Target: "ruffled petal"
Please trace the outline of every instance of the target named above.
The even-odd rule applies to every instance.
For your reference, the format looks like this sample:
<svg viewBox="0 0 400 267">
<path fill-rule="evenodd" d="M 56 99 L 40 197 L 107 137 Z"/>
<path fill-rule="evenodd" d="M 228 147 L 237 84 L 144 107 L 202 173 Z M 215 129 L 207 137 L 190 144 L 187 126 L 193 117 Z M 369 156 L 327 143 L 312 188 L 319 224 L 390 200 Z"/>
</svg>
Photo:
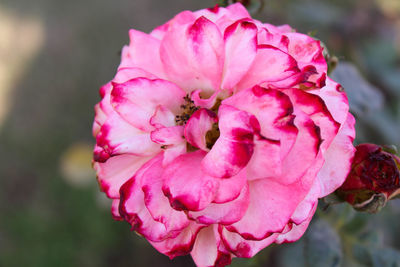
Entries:
<svg viewBox="0 0 400 267">
<path fill-rule="evenodd" d="M 305 232 L 316 210 L 317 206 L 317 204 L 315 204 L 311 210 L 306 220 L 299 224 L 293 224 L 291 230 L 286 233 L 282 234 L 277 237 L 275 242 L 279 244 L 285 243 L 289 243 L 297 241 Z"/>
<path fill-rule="evenodd" d="M 263 240 L 273 233 L 280 232 L 284 229 L 294 211 L 297 207 L 298 203 L 303 199 L 311 186 L 311 181 L 298 181 L 289 185 L 284 185 L 272 179 L 260 179 L 249 182 L 250 198 L 250 203 L 246 213 L 240 221 L 225 227 L 232 232 L 236 232 L 246 239 L 251 240 Z"/>
<path fill-rule="evenodd" d="M 187 152 L 187 143 L 185 142 L 181 142 L 183 143 L 172 145 L 174 146 L 169 146 L 164 152 L 164 156 L 163 165 L 164 167 L 171 163 L 175 158 Z"/>
<path fill-rule="evenodd" d="M 114 88 L 111 94 L 111 102 L 115 110 L 128 122 L 135 127 L 143 131 L 151 131 L 155 127 L 150 124 L 150 120 L 155 113 L 159 104 L 176 114 L 179 112 L 181 103 L 183 105 L 185 92 L 172 83 L 164 80 L 152 80 L 145 78 L 136 78 L 120 84 L 118 83 L 113 84 Z"/>
<path fill-rule="evenodd" d="M 269 45 L 258 45 L 257 54 L 254 60 L 252 65 L 245 76 L 242 79 L 237 86 L 236 91 L 238 91 L 249 88 L 257 84 L 264 82 L 271 82 L 283 80 L 300 72 L 295 59 L 288 54 L 277 48 Z"/>
<path fill-rule="evenodd" d="M 278 177 L 282 175 L 282 171 L 281 148 L 280 141 L 277 141 L 264 138 L 257 137 L 254 141 L 254 151 L 253 155 L 246 168 L 247 172 L 248 180 L 252 180 L 269 177 Z"/>
<path fill-rule="evenodd" d="M 316 40 L 312 38 L 307 35 L 294 32 L 284 34 L 289 38 L 289 47 L 288 45 L 289 54 L 295 58 L 298 63 L 300 68 L 302 68 L 307 65 L 312 65 L 316 67 L 319 73 L 326 73 L 327 69 L 327 65 L 322 53 L 323 49 L 320 44 L 320 41 Z"/>
<path fill-rule="evenodd" d="M 119 208 L 119 212 L 126 222 L 132 225 L 132 231 L 135 231 L 149 240 L 155 242 L 164 240 L 172 236 L 171 235 L 175 236 L 180 233 L 171 233 L 167 232 L 165 225 L 163 223 L 155 221 L 152 217 L 147 209 L 144 204 L 143 198 L 144 196 L 142 191 L 140 188 L 140 182 L 134 177 L 124 184 L 121 188 L 120 195 L 121 193 L 121 200 Z"/>
<path fill-rule="evenodd" d="M 206 151 L 208 150 L 206 142 L 206 135 L 208 131 L 212 129 L 213 125 L 218 122 L 217 115 L 213 112 L 209 110 L 205 109 L 200 109 L 193 113 L 188 121 L 185 127 L 184 134 L 187 141 L 193 146 L 201 149 Z"/>
<path fill-rule="evenodd" d="M 107 115 L 101 108 L 100 103 L 96 104 L 94 109 L 95 111 L 95 116 L 94 121 L 92 127 L 92 134 L 95 138 L 96 137 L 102 125 L 105 121 L 107 119 Z"/>
<path fill-rule="evenodd" d="M 156 110 L 153 116 L 151 117 L 150 122 L 151 125 L 158 129 L 159 128 L 175 126 L 175 116 L 173 112 L 167 108 L 163 106 L 159 105 L 160 106 L 157 106 Z"/>
<path fill-rule="evenodd" d="M 159 78 L 165 78 L 165 76 L 159 53 L 161 41 L 148 34 L 132 29 L 129 31 L 130 41 L 129 46 L 125 46 L 122 51 L 121 62 L 119 68 L 134 67 L 140 68 L 144 70 L 153 74 Z"/>
<path fill-rule="evenodd" d="M 247 258 L 251 258 L 261 250 L 269 245 L 275 241 L 277 237 L 277 234 L 273 234 L 263 239 L 258 241 L 248 240 L 244 239 L 243 237 L 236 233 L 228 231 L 225 227 L 221 226 L 220 225 L 219 229 L 223 243 L 228 250 L 238 257 Z"/>
<path fill-rule="evenodd" d="M 318 74 L 318 73 L 315 67 L 311 65 L 307 65 L 299 71 L 281 80 L 261 82 L 259 85 L 269 88 L 276 88 L 280 89 L 293 88 L 298 88 L 302 86 L 309 89 L 308 90 L 322 87 L 325 82 L 326 74 L 324 73 L 317 79 L 311 80 L 311 76 Z"/>
<path fill-rule="evenodd" d="M 252 156 L 254 147 L 253 140 L 253 134 L 259 131 L 259 125 L 257 119 L 249 113 L 239 110 L 231 106 L 225 105 L 221 105 L 219 109 L 219 122 L 220 136 L 208 154 L 207 154 L 202 162 L 203 169 L 210 175 L 221 178 L 227 178 L 236 175 L 240 170 L 246 166 Z"/>
<path fill-rule="evenodd" d="M 255 151 L 247 167 L 248 171 L 248 179 L 255 179 L 269 177 L 277 175 L 281 173 L 281 159 L 285 158 L 294 144 L 299 131 L 294 123 L 293 106 L 288 96 L 280 91 L 272 89 L 268 89 L 258 86 L 254 86 L 253 88 L 240 91 L 236 94 L 224 100 L 221 104 L 226 104 L 234 106 L 249 113 L 254 115 L 260 123 L 261 132 L 261 136 L 254 139 L 255 147 Z"/>
<path fill-rule="evenodd" d="M 141 182 L 142 188 L 144 195 L 144 203 L 154 220 L 160 222 L 164 224 L 168 232 L 182 230 L 189 225 L 189 220 L 184 212 L 172 209 L 169 203 L 168 198 L 163 195 L 162 190 L 162 186 L 164 182 L 162 174 L 164 170 L 162 165 L 163 157 L 161 153 L 160 155 L 152 160 L 152 164 L 142 175 Z"/>
<path fill-rule="evenodd" d="M 298 89 L 290 89 L 285 91 L 286 94 L 289 95 L 296 108 L 307 114 L 320 130 L 320 134 L 323 141 L 320 146 L 321 151 L 324 152 L 331 143 L 334 137 L 336 136 L 341 124 L 334 120 L 325 103 L 321 98 L 317 96 Z"/>
<path fill-rule="evenodd" d="M 310 190 L 304 199 L 301 201 L 292 215 L 290 221 L 297 225 L 301 224 L 306 220 L 312 217 L 313 214 L 318 204 L 318 200 L 320 192 L 320 183 L 318 179 L 315 179 L 312 186 Z M 316 176 L 315 171 L 319 169 L 319 167 L 317 166 L 310 171 L 309 175 L 311 175 Z M 323 162 L 324 161 L 322 157 L 321 158 L 317 163 L 316 165 L 322 166 Z"/>
<path fill-rule="evenodd" d="M 247 72 L 253 62 L 257 52 L 257 28 L 253 23 L 245 21 L 238 21 L 225 29 L 224 33 L 225 47 L 225 59 L 223 79 L 221 88 L 226 90 L 233 91 L 234 86 L 238 83 Z"/>
<path fill-rule="evenodd" d="M 314 124 L 314 123 L 310 118 L 300 112 L 295 118 L 294 123 L 299 130 L 295 143 L 288 154 L 282 161 L 282 170 L 285 170 L 279 178 L 281 183 L 290 184 L 302 177 L 307 170 L 315 164 L 322 140 L 320 133 L 320 128 Z"/>
<path fill-rule="evenodd" d="M 346 94 L 340 84 L 339 84 L 328 78 L 327 78 L 325 86 L 319 90 L 309 90 L 308 92 L 312 94 L 318 95 L 324 102 L 332 116 L 334 120 L 342 124 L 346 121 L 349 108 L 348 100 Z"/>
<path fill-rule="evenodd" d="M 291 143 L 292 145 L 297 134 L 297 130 L 293 123 L 294 118 L 293 113 L 294 108 L 289 97 L 281 91 L 277 90 L 264 88 L 256 85 L 254 87 L 241 91 L 226 99 L 221 103 L 223 104 L 230 105 L 254 115 L 260 123 L 261 135 L 272 140 L 287 140 L 285 146 L 289 148 Z"/>
<path fill-rule="evenodd" d="M 101 127 L 104 123 L 109 115 L 115 112 L 111 104 L 110 98 L 113 87 L 111 81 L 100 88 L 99 92 L 102 99 L 99 103 L 95 105 L 95 117 L 93 127 L 93 137 L 97 135 Z M 117 73 L 112 82 L 124 83 L 123 82 L 139 77 L 143 77 L 151 79 L 157 78 L 155 76 L 139 68 L 121 68 Z"/>
<path fill-rule="evenodd" d="M 319 197 L 323 197 L 331 193 L 339 187 L 345 180 L 350 170 L 353 157 L 354 157 L 355 149 L 353 145 L 353 141 L 355 136 L 355 131 L 354 127 L 355 121 L 354 117 L 349 112 L 346 122 L 341 127 L 337 135 L 333 140 L 330 146 L 327 150 L 324 156 L 325 158 L 325 163 L 318 174 L 317 178 L 319 179 L 321 186 L 321 192 Z"/>
<path fill-rule="evenodd" d="M 286 24 L 281 25 L 277 26 L 267 23 L 263 23 L 263 26 L 269 31 L 274 34 L 285 33 L 295 32 L 296 30 L 291 27 L 290 25 Z"/>
<path fill-rule="evenodd" d="M 150 139 L 150 134 L 142 131 L 134 127 L 121 118 L 116 112 L 112 112 L 102 126 L 96 137 L 97 146 L 103 149 L 95 151 L 94 159 L 99 159 L 104 157 L 103 153 L 107 153 L 108 157 L 123 154 L 131 154 L 139 156 L 150 156 L 155 154 L 160 150 L 159 146 Z"/>
<path fill-rule="evenodd" d="M 155 28 L 155 29 L 150 32 L 150 35 L 155 38 L 159 40 L 162 40 L 168 30 L 170 23 L 170 21 L 168 21 L 168 22 Z"/>
<path fill-rule="evenodd" d="M 233 176 L 228 179 L 219 179 L 219 186 L 217 192 L 213 201 L 213 203 L 225 203 L 233 200 L 237 198 L 241 192 L 244 187 L 247 186 L 247 181 L 246 170 L 244 167 L 244 169 L 234 176 Z"/>
<path fill-rule="evenodd" d="M 204 210 L 196 212 L 191 211 L 187 213 L 189 217 L 199 223 L 206 224 L 231 224 L 238 221 L 242 218 L 246 211 L 249 204 L 249 192 L 248 187 L 249 186 L 245 185 L 242 190 L 239 196 L 234 200 L 225 203 L 219 204 L 210 203 Z"/>
<path fill-rule="evenodd" d="M 119 207 L 120 199 L 113 199 L 112 202 L 111 209 L 111 213 L 114 220 L 118 220 L 119 221 L 123 220 L 123 219 L 120 214 L 119 211 Z"/>
<path fill-rule="evenodd" d="M 201 94 L 201 90 L 194 90 L 191 94 L 191 98 L 195 105 L 195 106 L 203 108 L 210 109 L 216 104 L 217 98 L 219 95 L 220 97 L 221 91 L 219 90 L 215 91 L 210 97 L 206 98 L 202 98 Z"/>
<path fill-rule="evenodd" d="M 161 58 L 164 68 L 169 79 L 178 85 L 189 93 L 194 90 L 201 88 L 204 94 L 210 95 L 219 88 L 221 81 L 224 58 L 224 44 L 222 36 L 217 26 L 213 23 L 204 17 L 200 17 L 194 23 L 183 26 L 172 23 L 162 42 L 160 50 Z"/>
<path fill-rule="evenodd" d="M 102 191 L 106 193 L 109 198 L 119 198 L 119 190 L 122 185 L 135 174 L 138 169 L 147 161 L 152 157 L 133 156 L 135 155 L 123 154 L 125 155 L 120 155 L 109 158 L 106 162 L 94 162 L 94 168 L 96 171 L 99 184 Z"/>
<path fill-rule="evenodd" d="M 168 197 L 172 207 L 179 210 L 189 210 L 198 211 L 203 209 L 209 205 L 213 200 L 219 186 L 218 179 L 210 176 L 203 172 L 202 168 L 199 167 L 201 161 L 206 153 L 203 151 L 199 150 L 194 152 L 181 155 L 178 157 L 166 167 L 163 174 L 165 181 L 163 188 L 164 194 Z"/>
<path fill-rule="evenodd" d="M 251 16 L 249 14 L 247 10 L 243 5 L 239 3 L 235 3 L 225 8 L 217 5 L 211 8 L 200 10 L 194 12 L 197 18 L 203 16 L 213 22 L 217 25 L 221 32 L 224 32 L 227 27 L 232 24 L 239 20 L 251 20 Z"/>
<path fill-rule="evenodd" d="M 217 21 L 222 17 L 229 16 L 230 14 L 229 10 L 226 8 L 215 5 L 215 6 L 210 8 L 198 10 L 192 13 L 197 17 L 195 18 L 204 17 L 211 21 L 215 23 Z"/>
<path fill-rule="evenodd" d="M 261 44 L 270 45 L 278 48 L 286 53 L 288 53 L 288 49 L 289 41 L 288 37 L 279 33 L 271 33 L 267 28 L 263 28 L 259 30 L 258 35 L 258 44 Z"/>
<path fill-rule="evenodd" d="M 198 267 L 222 267 L 231 264 L 231 257 L 230 253 L 225 252 L 225 248 L 219 248 L 223 245 L 218 232 L 217 225 L 212 225 L 202 229 L 198 234 L 191 255 L 194 261 Z"/>
<path fill-rule="evenodd" d="M 166 127 L 157 129 L 151 132 L 151 140 L 156 143 L 158 144 L 167 145 L 180 144 L 184 142 L 183 134 L 184 132 L 184 127 L 182 126 L 174 126 L 170 127 Z"/>
<path fill-rule="evenodd" d="M 157 76 L 139 67 L 122 67 L 120 68 L 119 68 L 116 75 L 112 81 L 112 82 L 119 83 L 123 83 L 132 79 L 142 77 L 140 78 L 157 79 Z"/>
<path fill-rule="evenodd" d="M 240 3 L 237 3 L 230 5 L 226 8 L 230 13 L 231 16 L 236 20 L 244 18 L 251 18 L 251 17 L 249 13 L 245 7 Z"/>
<path fill-rule="evenodd" d="M 160 252 L 170 257 L 171 259 L 177 256 L 181 256 L 189 254 L 192 251 L 198 232 L 206 226 L 202 225 L 192 222 L 175 237 L 166 239 L 160 242 L 156 242 L 150 241 L 151 245 L 155 248 Z"/>
</svg>

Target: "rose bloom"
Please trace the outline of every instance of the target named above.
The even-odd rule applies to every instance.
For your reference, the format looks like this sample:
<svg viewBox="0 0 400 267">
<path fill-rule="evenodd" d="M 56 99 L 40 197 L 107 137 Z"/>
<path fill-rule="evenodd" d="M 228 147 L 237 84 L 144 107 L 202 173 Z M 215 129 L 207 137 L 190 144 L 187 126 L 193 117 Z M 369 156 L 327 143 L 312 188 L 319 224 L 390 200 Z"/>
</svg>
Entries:
<svg viewBox="0 0 400 267">
<path fill-rule="evenodd" d="M 297 33 L 287 25 L 278 27 L 253 20 L 241 4 L 235 4 L 228 7 L 181 12 L 165 24 L 156 28 L 149 34 L 130 29 L 130 45 L 123 48 L 121 62 L 115 77 L 100 89 L 101 100 L 95 107 L 96 114 L 93 128 L 96 144 L 94 151 L 94 165 L 101 189 L 113 200 L 112 211 L 114 218 L 130 222 L 133 230 L 145 238 L 160 252 L 172 258 L 190 253 L 198 266 L 224 266 L 230 263 L 232 257 L 251 257 L 271 243 L 293 242 L 303 235 L 315 211 L 318 199 L 331 193 L 342 184 L 349 171 L 354 151 L 354 119 L 349 112 L 347 97 L 341 86 L 327 77 L 327 66 L 320 43 L 307 35 Z"/>
</svg>

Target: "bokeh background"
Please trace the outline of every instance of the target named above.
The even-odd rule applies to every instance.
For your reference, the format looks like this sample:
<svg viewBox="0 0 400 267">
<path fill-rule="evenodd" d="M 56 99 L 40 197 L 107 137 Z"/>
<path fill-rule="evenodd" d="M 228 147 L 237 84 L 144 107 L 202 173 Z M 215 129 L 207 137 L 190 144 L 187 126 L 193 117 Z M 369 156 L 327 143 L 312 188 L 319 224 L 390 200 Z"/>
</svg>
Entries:
<svg viewBox="0 0 400 267">
<path fill-rule="evenodd" d="M 113 221 L 109 211 L 110 203 L 99 191 L 91 164 L 93 106 L 99 100 L 98 88 L 112 78 L 118 65 L 120 48 L 128 42 L 128 29 L 133 28 L 147 32 L 185 9 L 194 10 L 213 6 L 216 1 L 208 0 L 83 0 L 0 0 L 0 266 L 194 266 L 190 257 L 182 257 L 172 260 L 158 253 L 142 238 L 131 232 L 128 223 Z M 339 58 L 340 63 L 332 75 L 343 84 L 349 96 L 353 113 L 357 118 L 357 142 L 375 142 L 379 144 L 400 144 L 400 0 L 265 0 L 263 10 L 254 15 L 258 19 L 275 24 L 290 24 L 300 32 L 309 33 L 324 41 L 330 52 Z M 250 260 L 234 260 L 232 266 L 400 266 L 400 202 L 394 200 L 378 215 L 358 214 L 345 204 L 328 206 L 322 202 L 307 233 L 299 242 L 269 247 Z"/>
</svg>

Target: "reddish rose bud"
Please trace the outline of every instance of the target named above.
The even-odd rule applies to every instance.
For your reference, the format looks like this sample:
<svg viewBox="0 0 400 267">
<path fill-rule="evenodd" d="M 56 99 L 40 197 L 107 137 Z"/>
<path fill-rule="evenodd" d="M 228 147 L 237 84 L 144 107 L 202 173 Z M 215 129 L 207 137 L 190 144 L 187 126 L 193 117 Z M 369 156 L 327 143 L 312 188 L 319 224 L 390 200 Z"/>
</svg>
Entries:
<svg viewBox="0 0 400 267">
<path fill-rule="evenodd" d="M 391 150 L 385 148 L 374 144 L 361 144 L 356 147 L 356 151 L 350 172 L 345 182 L 336 192 L 340 197 L 352 205 L 356 210 L 374 213 L 378 212 L 381 208 L 385 206 L 387 201 L 400 193 L 400 185 L 399 181 L 400 175 L 399 169 L 400 165 L 400 158 L 394 154 Z"/>
</svg>

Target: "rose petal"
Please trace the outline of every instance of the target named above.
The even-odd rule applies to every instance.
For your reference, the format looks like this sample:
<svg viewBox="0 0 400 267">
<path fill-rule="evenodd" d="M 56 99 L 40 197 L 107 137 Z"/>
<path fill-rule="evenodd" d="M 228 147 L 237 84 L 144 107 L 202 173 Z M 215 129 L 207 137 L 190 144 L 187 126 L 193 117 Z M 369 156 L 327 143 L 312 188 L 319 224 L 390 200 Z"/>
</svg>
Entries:
<svg viewBox="0 0 400 267">
<path fill-rule="evenodd" d="M 261 135 L 271 140 L 280 140 L 282 144 L 282 149 L 285 150 L 281 153 L 283 158 L 294 143 L 298 130 L 294 125 L 293 106 L 290 99 L 287 95 L 280 91 L 272 89 L 268 89 L 258 86 L 253 87 L 239 92 L 223 101 L 222 104 L 230 105 L 254 115 L 260 123 Z"/>
<path fill-rule="evenodd" d="M 340 126 L 340 124 L 334 120 L 325 103 L 321 98 L 317 96 L 298 89 L 290 89 L 285 91 L 286 94 L 289 95 L 295 107 L 308 115 L 319 128 L 320 130 L 321 137 L 323 141 L 320 147 L 323 153 L 331 143 L 334 137 L 336 136 Z"/>
<path fill-rule="evenodd" d="M 177 256 L 182 256 L 190 253 L 191 252 L 198 233 L 204 226 L 198 224 L 192 221 L 185 229 L 180 232 L 178 236 L 171 238 L 169 238 L 159 242 L 154 242 L 150 241 L 154 248 L 155 248 L 160 252 L 170 257 L 171 259 Z"/>
<path fill-rule="evenodd" d="M 251 17 L 247 10 L 243 5 L 239 3 L 234 3 L 236 4 L 229 5 L 226 9 L 230 12 L 230 16 L 234 18 L 236 20 L 243 18 L 251 18 Z"/>
<path fill-rule="evenodd" d="M 238 233 L 244 238 L 250 240 L 263 240 L 273 233 L 282 231 L 288 222 L 291 216 L 295 210 L 298 204 L 305 196 L 311 186 L 307 184 L 313 182 L 301 180 L 289 185 L 283 185 L 271 179 L 260 179 L 249 182 L 250 198 L 250 203 L 246 213 L 240 221 L 226 227 L 229 231 Z"/>
<path fill-rule="evenodd" d="M 202 98 L 201 95 L 201 90 L 196 90 L 191 93 L 191 98 L 195 105 L 195 106 L 204 108 L 209 109 L 210 109 L 216 104 L 217 98 L 221 93 L 221 91 L 220 90 L 216 90 L 210 97 L 206 98 Z"/>
<path fill-rule="evenodd" d="M 259 241 L 247 240 L 238 234 L 233 232 L 229 232 L 225 227 L 221 226 L 220 225 L 219 229 L 223 243 L 228 250 L 232 252 L 235 256 L 245 258 L 251 258 L 261 250 L 269 245 L 275 241 L 277 234 L 274 234 L 264 239 Z"/>
<path fill-rule="evenodd" d="M 183 104 L 185 94 L 184 91 L 172 83 L 164 80 L 150 80 L 146 78 L 137 78 L 121 84 L 115 83 L 113 84 L 114 88 L 111 94 L 111 102 L 115 110 L 130 124 L 143 131 L 151 131 L 154 127 L 150 124 L 150 120 L 155 113 L 158 106 L 161 105 L 176 114 L 179 112 L 181 103 Z"/>
<path fill-rule="evenodd" d="M 108 117 L 100 129 L 96 137 L 97 145 L 103 149 L 96 153 L 107 153 L 109 157 L 111 156 L 123 154 L 131 154 L 139 156 L 150 156 L 156 154 L 159 150 L 159 146 L 150 139 L 150 134 L 142 131 L 134 127 L 121 118 L 116 112 L 112 112 Z"/>
<path fill-rule="evenodd" d="M 301 224 L 306 220 L 312 217 L 313 214 L 318 204 L 318 200 L 320 192 L 320 183 L 318 179 L 315 179 L 315 180 L 310 190 L 305 198 L 301 201 L 292 215 L 290 220 L 297 225 Z M 323 160 L 321 157 L 321 161 L 316 164 L 321 165 L 323 164 Z M 312 175 L 316 175 L 313 172 Z M 314 170 L 317 169 L 315 166 Z"/>
<path fill-rule="evenodd" d="M 289 50 L 289 54 L 295 58 L 298 63 L 300 68 L 302 68 L 307 65 L 311 64 L 316 67 L 319 73 L 327 72 L 327 66 L 326 62 L 322 53 L 323 49 L 320 44 L 320 41 L 312 38 L 307 35 L 294 32 L 290 32 L 285 34 L 289 40 L 289 44 L 288 48 Z"/>
<path fill-rule="evenodd" d="M 236 94 L 224 100 L 222 103 L 234 106 L 249 113 L 254 115 L 260 123 L 261 133 L 261 137 L 257 137 L 254 141 L 256 146 L 253 156 L 247 166 L 248 172 L 248 179 L 253 179 L 270 177 L 281 173 L 281 159 L 285 158 L 295 143 L 299 131 L 294 123 L 293 106 L 288 96 L 280 91 L 272 89 L 268 89 L 258 86 L 254 86 L 253 88 L 240 91 Z M 265 166 L 265 168 L 260 168 L 260 166 Z"/>
<path fill-rule="evenodd" d="M 166 127 L 157 129 L 151 132 L 151 140 L 156 143 L 158 144 L 167 145 L 180 144 L 184 142 L 184 137 L 183 139 L 184 133 L 184 127 L 182 126 L 174 126 L 172 127 Z"/>
<path fill-rule="evenodd" d="M 254 60 L 252 65 L 246 74 L 238 84 L 236 90 L 238 91 L 249 88 L 257 84 L 264 82 L 270 82 L 283 80 L 300 72 L 299 68 L 297 67 L 297 63 L 293 57 L 279 49 L 275 47 L 267 45 L 258 45 L 257 54 Z"/>
<path fill-rule="evenodd" d="M 120 214 L 119 211 L 119 207 L 120 199 L 113 199 L 112 202 L 111 210 L 112 216 L 114 220 L 122 221 L 123 219 Z"/>
<path fill-rule="evenodd" d="M 210 95 L 220 86 L 224 59 L 224 43 L 220 31 L 216 25 L 204 17 L 199 17 L 193 24 L 189 24 L 185 26 L 172 24 L 163 39 L 160 50 L 161 59 L 168 78 L 189 93 L 193 90 L 201 88 L 204 93 Z"/>
<path fill-rule="evenodd" d="M 170 146 L 165 150 L 164 155 L 163 165 L 164 167 L 168 165 L 177 157 L 187 152 L 187 143 L 185 142 L 181 142 L 183 143 L 173 145 L 172 147 Z"/>
<path fill-rule="evenodd" d="M 272 33 L 266 28 L 262 28 L 258 33 L 258 44 L 264 44 L 273 46 L 278 48 L 286 53 L 288 53 L 288 49 L 289 41 L 288 37 L 279 33 Z"/>
<path fill-rule="evenodd" d="M 223 245 L 220 239 L 217 229 L 217 225 L 213 225 L 202 229 L 198 234 L 191 255 L 193 259 L 197 266 L 201 267 L 212 266 L 220 266 L 222 267 L 231 264 L 231 254 L 221 251 L 220 246 Z"/>
<path fill-rule="evenodd" d="M 247 172 L 248 180 L 253 180 L 261 178 L 272 177 L 278 177 L 282 175 L 281 146 L 279 141 L 276 141 L 257 137 L 254 142 L 254 151 L 253 155 L 246 168 Z"/>
<path fill-rule="evenodd" d="M 250 18 L 250 16 L 246 8 L 244 8 L 242 4 L 238 3 L 236 3 L 224 8 L 225 7 L 220 7 L 217 5 L 212 8 L 204 9 L 199 10 L 193 13 L 198 17 L 199 17 L 203 16 L 212 21 L 215 22 L 221 18 L 223 17 L 227 17 L 234 21 L 239 20 L 245 18 Z"/>
<path fill-rule="evenodd" d="M 218 204 L 211 203 L 204 210 L 196 212 L 192 211 L 188 212 L 188 216 L 192 219 L 196 220 L 196 222 L 203 224 L 231 224 L 238 221 L 242 218 L 246 211 L 249 204 L 249 192 L 248 187 L 249 186 L 245 185 L 242 190 L 239 196 L 234 200 L 226 203 Z"/>
<path fill-rule="evenodd" d="M 337 135 L 334 139 L 324 155 L 325 159 L 325 163 L 318 174 L 318 178 L 321 185 L 321 192 L 319 197 L 323 197 L 331 193 L 343 183 L 347 176 L 350 170 L 351 164 L 355 151 L 353 144 L 353 142 L 355 135 L 354 125 L 355 121 L 354 117 L 349 112 L 346 122 L 341 127 Z"/>
<path fill-rule="evenodd" d="M 175 126 L 175 116 L 173 112 L 163 106 L 159 105 L 160 106 L 157 106 L 156 110 L 153 116 L 152 116 L 150 120 L 150 124 L 156 128 L 160 128 L 167 127 Z"/>
<path fill-rule="evenodd" d="M 217 123 L 218 121 L 217 115 L 213 112 L 209 110 L 205 109 L 200 109 L 193 113 L 187 122 L 185 127 L 184 134 L 187 141 L 193 146 L 201 149 L 206 151 L 208 150 L 206 142 L 206 135 L 208 131 L 212 129 L 214 123 Z"/>
<path fill-rule="evenodd" d="M 328 78 L 326 81 L 326 85 L 320 90 L 311 90 L 307 92 L 317 95 L 322 99 L 323 99 L 326 105 L 334 120 L 341 124 L 346 121 L 349 108 L 347 97 L 340 84 L 337 83 Z"/>
<path fill-rule="evenodd" d="M 144 70 L 139 67 L 122 67 L 120 68 L 119 68 L 116 75 L 112 81 L 112 82 L 119 83 L 123 83 L 132 79 L 141 77 L 139 78 L 157 79 L 157 76 L 149 72 Z"/>
<path fill-rule="evenodd" d="M 107 116 L 115 112 L 111 104 L 110 98 L 113 87 L 111 81 L 105 85 L 101 87 L 99 92 L 102 99 L 99 103 L 95 105 L 95 113 L 96 113 L 94 122 L 93 127 L 93 136 L 96 136 L 101 127 L 106 120 Z M 155 76 L 139 68 L 121 68 L 117 73 L 112 82 L 124 83 L 123 82 L 139 77 L 143 77 L 151 79 L 157 78 Z"/>
<path fill-rule="evenodd" d="M 234 176 L 233 176 L 228 179 L 219 179 L 219 186 L 214 199 L 212 203 L 225 203 L 233 200 L 237 198 L 241 192 L 244 187 L 247 186 L 247 182 L 246 169 L 242 169 L 239 173 Z"/>
<path fill-rule="evenodd" d="M 202 160 L 206 153 L 200 150 L 194 152 L 185 154 L 179 156 L 165 168 L 164 176 L 165 182 L 163 188 L 164 194 L 168 197 L 172 207 L 176 209 L 184 209 L 196 211 L 202 210 L 210 204 L 213 200 L 219 184 L 217 179 L 208 175 L 202 171 L 202 168 L 199 168 L 201 160 Z"/>
<path fill-rule="evenodd" d="M 155 242 L 164 240 L 172 236 L 176 236 L 180 232 L 171 233 L 167 231 L 165 225 L 162 223 L 154 220 L 145 206 L 143 199 L 144 195 L 140 187 L 140 181 L 137 181 L 137 177 L 133 177 L 133 178 L 127 181 L 121 188 L 120 192 L 121 196 L 121 200 L 119 208 L 119 211 L 121 215 L 126 221 L 132 225 L 132 231 L 135 231 L 147 239 Z"/>
<path fill-rule="evenodd" d="M 101 190 L 105 192 L 109 198 L 119 198 L 119 190 L 122 185 L 135 174 L 138 169 L 147 161 L 152 157 L 144 157 L 126 154 L 120 155 L 109 158 L 105 163 L 95 162 L 93 166 L 97 173 L 98 180 Z"/>
<path fill-rule="evenodd" d="M 279 244 L 286 243 L 288 243 L 296 241 L 304 234 L 316 210 L 317 206 L 317 204 L 316 203 L 313 207 L 306 220 L 299 224 L 293 224 L 291 229 L 289 232 L 282 234 L 278 236 L 277 237 L 275 242 Z"/>
<path fill-rule="evenodd" d="M 259 130 L 259 125 L 255 117 L 248 113 L 227 105 L 221 105 L 219 109 L 219 114 L 220 118 L 219 122 L 220 136 L 208 154 L 207 154 L 202 162 L 202 166 L 205 172 L 215 177 L 226 178 L 236 175 L 242 168 L 244 168 L 250 159 L 253 153 L 253 134 Z"/>
<path fill-rule="evenodd" d="M 245 21 L 237 21 L 226 29 L 224 33 L 225 47 L 225 59 L 223 80 L 221 88 L 233 91 L 234 86 L 238 83 L 247 72 L 253 62 L 257 52 L 257 28 L 253 23 Z"/>
<path fill-rule="evenodd" d="M 119 68 L 133 67 L 137 67 L 151 73 L 160 78 L 165 78 L 165 76 L 159 53 L 161 41 L 157 39 L 150 35 L 136 30 L 131 29 L 129 32 L 130 38 L 130 42 L 129 46 L 125 46 L 122 51 L 121 62 Z"/>
<path fill-rule="evenodd" d="M 299 130 L 296 140 L 293 146 L 290 151 L 287 155 L 282 161 L 282 170 L 285 170 L 280 177 L 280 182 L 290 184 L 297 180 L 301 178 L 307 170 L 315 164 L 322 140 L 320 134 L 320 128 L 314 124 L 314 122 L 305 115 L 301 113 L 298 113 L 295 118 L 294 123 Z"/>
<path fill-rule="evenodd" d="M 169 203 L 168 198 L 163 195 L 162 190 L 162 186 L 164 182 L 162 174 L 164 170 L 162 164 L 163 158 L 162 154 L 152 160 L 152 165 L 142 174 L 141 181 L 142 189 L 144 193 L 144 203 L 154 220 L 160 222 L 164 224 L 168 232 L 181 230 L 189 225 L 189 221 L 186 216 L 184 212 L 172 209 Z"/>
</svg>

